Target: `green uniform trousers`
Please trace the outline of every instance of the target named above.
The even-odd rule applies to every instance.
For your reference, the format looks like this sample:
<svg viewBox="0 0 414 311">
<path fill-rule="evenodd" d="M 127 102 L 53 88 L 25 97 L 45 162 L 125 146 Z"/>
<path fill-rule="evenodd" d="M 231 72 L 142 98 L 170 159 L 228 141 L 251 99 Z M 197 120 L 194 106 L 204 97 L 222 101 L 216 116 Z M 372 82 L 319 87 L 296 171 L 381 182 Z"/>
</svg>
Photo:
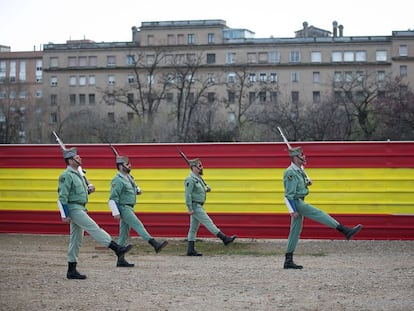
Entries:
<svg viewBox="0 0 414 311">
<path fill-rule="evenodd" d="M 142 222 L 138 218 L 134 212 L 133 207 L 125 205 L 119 207 L 120 215 L 121 215 L 119 235 L 118 244 L 124 247 L 129 235 L 131 227 L 145 240 L 148 241 L 152 238 L 145 228 Z"/>
<path fill-rule="evenodd" d="M 297 211 L 299 214 L 297 218 L 291 217 L 291 222 L 290 231 L 287 244 L 287 253 L 294 252 L 296 248 L 302 229 L 303 222 L 303 218 L 306 217 L 318 222 L 327 226 L 335 229 L 339 224 L 336 220 L 326 213 L 309 204 L 305 203 L 302 199 L 296 199 L 295 202 Z"/>
<path fill-rule="evenodd" d="M 111 236 L 107 232 L 100 228 L 94 220 L 87 214 L 86 210 L 83 206 L 75 205 L 75 208 L 71 208 L 71 206 L 69 203 L 69 215 L 71 219 L 70 226 L 70 238 L 68 252 L 67 257 L 69 262 L 77 262 L 79 251 L 83 241 L 84 231 L 86 231 L 91 237 L 104 246 L 108 247 L 111 241 Z"/>
<path fill-rule="evenodd" d="M 197 203 L 193 203 L 192 207 L 194 212 L 190 217 L 190 226 L 188 234 L 188 241 L 195 241 L 196 239 L 197 233 L 200 223 L 204 225 L 208 231 L 215 235 L 217 235 L 220 231 L 209 216 L 208 216 L 203 207 L 203 206 Z"/>
</svg>

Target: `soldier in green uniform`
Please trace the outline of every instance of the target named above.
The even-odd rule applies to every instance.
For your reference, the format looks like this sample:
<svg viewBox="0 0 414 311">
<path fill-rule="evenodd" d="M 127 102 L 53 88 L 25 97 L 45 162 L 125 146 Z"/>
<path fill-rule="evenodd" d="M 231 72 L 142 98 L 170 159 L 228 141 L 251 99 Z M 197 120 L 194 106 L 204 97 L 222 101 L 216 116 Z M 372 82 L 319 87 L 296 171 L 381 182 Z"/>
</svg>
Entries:
<svg viewBox="0 0 414 311">
<path fill-rule="evenodd" d="M 203 173 L 203 167 L 200 159 L 187 160 L 191 170 L 190 175 L 185 180 L 185 200 L 189 215 L 190 215 L 190 225 L 188 233 L 188 243 L 187 256 L 203 256 L 195 250 L 195 242 L 200 223 L 204 225 L 208 231 L 220 238 L 226 246 L 231 243 L 236 239 L 235 235 L 230 237 L 223 234 L 217 226 L 213 222 L 206 212 L 203 206 L 206 200 L 206 193 L 212 190 L 205 182 L 202 177 Z"/>
<path fill-rule="evenodd" d="M 297 147 L 289 149 L 290 158 L 292 162 L 290 166 L 285 170 L 283 179 L 285 192 L 285 202 L 291 216 L 291 222 L 290 231 L 288 239 L 284 265 L 284 269 L 302 269 L 303 266 L 295 264 L 293 260 L 293 253 L 295 250 L 302 230 L 303 218 L 307 217 L 315 221 L 337 230 L 345 235 L 347 240 L 351 239 L 353 236 L 361 230 L 362 226 L 358 225 L 352 228 L 349 228 L 341 224 L 331 216 L 309 204 L 304 201 L 309 192 L 308 188 L 312 183 L 304 171 L 303 166 L 306 162 L 306 157 L 303 153 L 301 147 Z"/>
<path fill-rule="evenodd" d="M 122 257 L 127 252 L 131 249 L 132 245 L 128 245 L 123 247 L 114 242 L 109 234 L 98 226 L 94 220 L 87 214 L 86 204 L 88 201 L 88 194 L 94 192 L 95 188 L 92 184 L 88 185 L 85 180 L 81 175 L 78 169 L 82 163 L 82 159 L 77 153 L 77 148 L 73 148 L 63 150 L 63 155 L 68 168 L 59 176 L 58 199 L 58 206 L 62 217 L 62 221 L 66 223 L 70 223 L 70 238 L 67 256 L 68 260 L 68 264 L 67 279 L 86 279 L 86 275 L 80 274 L 76 269 L 79 251 L 83 240 L 84 230 L 99 243 L 113 250 L 118 257 Z"/>
<path fill-rule="evenodd" d="M 124 246 L 129 236 L 130 230 L 132 228 L 145 240 L 152 246 L 157 254 L 169 243 L 166 241 L 158 242 L 149 234 L 143 224 L 138 218 L 134 212 L 134 207 L 136 203 L 136 196 L 142 193 L 140 188 L 136 184 L 133 177 L 130 173 L 131 169 L 131 164 L 128 157 L 124 156 L 116 156 L 116 164 L 118 172 L 111 182 L 110 195 L 108 203 L 114 217 L 120 221 L 119 230 L 119 238 L 118 243 Z M 135 265 L 125 260 L 124 256 L 119 256 L 117 262 L 117 267 L 132 267 Z"/>
</svg>

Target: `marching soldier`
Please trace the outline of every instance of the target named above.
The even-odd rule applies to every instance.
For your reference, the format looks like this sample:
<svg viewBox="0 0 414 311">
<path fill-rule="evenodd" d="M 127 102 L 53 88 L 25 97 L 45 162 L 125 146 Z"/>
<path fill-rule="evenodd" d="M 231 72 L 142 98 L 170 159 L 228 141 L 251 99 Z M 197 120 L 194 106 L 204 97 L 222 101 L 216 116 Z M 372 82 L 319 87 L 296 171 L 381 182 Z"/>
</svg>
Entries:
<svg viewBox="0 0 414 311">
<path fill-rule="evenodd" d="M 136 196 L 142 193 L 140 188 L 136 184 L 132 175 L 130 174 L 131 170 L 131 164 L 128 157 L 118 155 L 116 158 L 116 164 L 118 172 L 111 182 L 110 195 L 108 204 L 115 219 L 120 220 L 119 231 L 119 238 L 118 243 L 124 246 L 129 236 L 130 230 L 132 228 L 145 240 L 153 247 L 156 253 L 158 253 L 169 243 L 166 241 L 158 242 L 149 234 L 142 223 L 138 218 L 134 212 L 134 207 L 136 203 Z M 132 267 L 135 265 L 125 260 L 124 256 L 119 256 L 117 263 L 117 267 Z"/>
<path fill-rule="evenodd" d="M 62 221 L 66 223 L 70 223 L 70 238 L 67 256 L 68 260 L 68 264 L 67 279 L 86 279 L 86 275 L 80 274 L 76 269 L 80 247 L 83 241 L 84 231 L 88 232 L 89 235 L 101 244 L 113 250 L 119 259 L 131 249 L 132 245 L 121 246 L 114 242 L 109 234 L 98 226 L 94 220 L 87 214 L 86 204 L 88 201 L 88 194 L 95 191 L 93 184 L 87 185 L 84 178 L 80 174 L 78 169 L 82 163 L 82 158 L 78 155 L 76 147 L 69 149 L 63 149 L 63 156 L 68 168 L 59 176 L 58 199 L 58 206 L 62 217 Z"/>
<path fill-rule="evenodd" d="M 343 234 L 347 240 L 351 239 L 354 235 L 360 231 L 362 227 L 360 224 L 352 228 L 349 228 L 343 225 L 326 213 L 305 202 L 305 198 L 309 192 L 308 188 L 312 183 L 304 171 L 303 166 L 306 162 L 306 156 L 303 154 L 301 146 L 294 148 L 289 148 L 289 153 L 291 161 L 291 165 L 285 170 L 283 179 L 285 192 L 285 202 L 291 216 L 291 222 L 290 231 L 288 239 L 284 265 L 284 269 L 302 269 L 303 266 L 295 264 L 293 260 L 293 254 L 296 248 L 302 230 L 303 218 L 306 217 L 337 230 Z"/>
<path fill-rule="evenodd" d="M 188 233 L 188 243 L 187 256 L 203 256 L 195 250 L 195 242 L 200 223 L 206 227 L 208 231 L 220 238 L 226 246 L 231 243 L 236 239 L 236 234 L 230 237 L 223 234 L 208 215 L 203 207 L 206 200 L 206 193 L 212 190 L 204 181 L 202 177 L 203 173 L 203 167 L 200 159 L 197 158 L 192 160 L 187 160 L 191 170 L 190 175 L 185 180 L 185 200 L 189 215 L 190 215 L 190 225 Z"/>
</svg>

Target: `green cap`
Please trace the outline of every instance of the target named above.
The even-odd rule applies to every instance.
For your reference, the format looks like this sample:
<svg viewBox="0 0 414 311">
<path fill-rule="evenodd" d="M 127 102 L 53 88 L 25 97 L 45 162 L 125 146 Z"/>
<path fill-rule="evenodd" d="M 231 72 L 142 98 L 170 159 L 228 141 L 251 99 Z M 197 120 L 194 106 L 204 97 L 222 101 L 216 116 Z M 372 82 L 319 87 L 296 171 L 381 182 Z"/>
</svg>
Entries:
<svg viewBox="0 0 414 311">
<path fill-rule="evenodd" d="M 297 156 L 301 156 L 303 153 L 302 147 L 298 146 L 300 147 L 296 147 L 289 149 L 289 155 L 292 157 Z"/>
<path fill-rule="evenodd" d="M 63 151 L 63 155 L 64 159 L 67 159 L 75 157 L 77 154 L 77 148 L 73 147 L 69 149 L 64 149 Z"/>
<path fill-rule="evenodd" d="M 191 167 L 196 166 L 200 163 L 201 163 L 200 159 L 199 158 L 195 158 L 195 159 L 188 160 L 189 166 Z"/>
<path fill-rule="evenodd" d="M 116 160 L 116 164 L 128 164 L 129 162 L 129 158 L 125 156 L 117 156 Z"/>
</svg>

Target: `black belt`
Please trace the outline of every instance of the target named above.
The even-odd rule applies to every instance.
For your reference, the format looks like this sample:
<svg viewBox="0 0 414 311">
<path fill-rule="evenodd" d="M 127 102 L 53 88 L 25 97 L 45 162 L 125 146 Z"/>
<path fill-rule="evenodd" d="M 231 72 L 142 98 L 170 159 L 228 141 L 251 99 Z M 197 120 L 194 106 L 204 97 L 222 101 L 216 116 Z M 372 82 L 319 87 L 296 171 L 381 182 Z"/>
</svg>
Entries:
<svg viewBox="0 0 414 311">
<path fill-rule="evenodd" d="M 68 202 L 68 204 L 75 204 L 80 205 L 85 207 L 86 203 L 72 202 Z"/>
<path fill-rule="evenodd" d="M 191 203 L 195 203 L 200 205 L 204 205 L 204 202 L 200 202 L 194 201 Z"/>
<path fill-rule="evenodd" d="M 131 204 L 124 204 L 124 206 L 128 206 L 133 208 L 135 206 Z"/>
<path fill-rule="evenodd" d="M 304 197 L 297 197 L 296 200 L 300 200 L 298 199 L 303 200 L 304 200 Z"/>
</svg>

